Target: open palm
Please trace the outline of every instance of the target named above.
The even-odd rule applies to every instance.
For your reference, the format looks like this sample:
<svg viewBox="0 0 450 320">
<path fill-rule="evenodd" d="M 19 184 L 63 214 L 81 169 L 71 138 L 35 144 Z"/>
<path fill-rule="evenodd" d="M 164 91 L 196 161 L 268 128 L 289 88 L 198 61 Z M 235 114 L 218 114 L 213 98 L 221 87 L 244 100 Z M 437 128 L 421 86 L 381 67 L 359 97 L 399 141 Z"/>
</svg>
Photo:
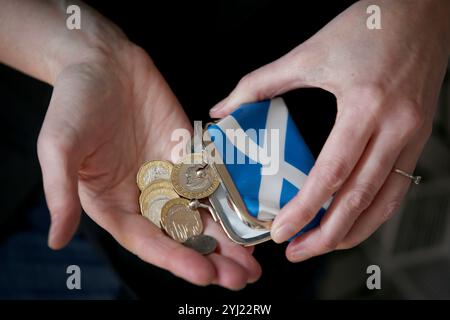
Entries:
<svg viewBox="0 0 450 320">
<path fill-rule="evenodd" d="M 112 56 L 99 55 L 84 62 L 66 67 L 58 76 L 48 111 L 38 140 L 38 153 L 43 175 L 45 192 L 52 219 L 48 245 L 56 249 L 62 247 L 70 240 L 78 225 L 81 206 L 94 221 L 109 232 L 119 243 L 145 261 L 163 268 L 195 284 L 204 285 L 215 283 L 231 289 L 237 289 L 258 279 L 261 271 L 259 265 L 251 255 L 251 251 L 231 242 L 219 227 L 207 214 L 203 214 L 205 233 L 213 235 L 219 241 L 219 252 L 203 256 L 169 238 L 158 228 L 139 214 L 138 198 L 139 192 L 135 180 L 136 172 L 142 163 L 150 159 L 169 159 L 174 142 L 170 140 L 172 130 L 179 128 L 190 129 L 190 124 L 177 100 L 147 54 L 139 48 L 131 46 Z"/>
</svg>

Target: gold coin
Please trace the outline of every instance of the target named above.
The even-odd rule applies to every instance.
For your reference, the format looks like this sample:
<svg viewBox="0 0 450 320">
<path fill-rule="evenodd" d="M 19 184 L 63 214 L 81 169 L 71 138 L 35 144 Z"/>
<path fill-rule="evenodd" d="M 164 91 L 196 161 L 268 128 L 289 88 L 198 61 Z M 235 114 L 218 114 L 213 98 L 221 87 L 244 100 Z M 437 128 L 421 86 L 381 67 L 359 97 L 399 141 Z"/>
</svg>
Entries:
<svg viewBox="0 0 450 320">
<path fill-rule="evenodd" d="M 136 177 L 138 187 L 142 191 L 149 185 L 154 181 L 159 179 L 170 180 L 171 174 L 173 168 L 173 164 L 171 162 L 163 160 L 152 160 L 143 164 L 140 168 L 137 174 L 137 179 Z"/>
<path fill-rule="evenodd" d="M 189 207 L 189 200 L 180 198 L 175 199 L 171 199 L 163 206 L 161 214 L 161 225 L 170 237 L 175 240 L 182 243 L 193 236 L 200 235 L 203 230 L 203 225 L 200 214 L 198 210 L 191 210 Z"/>
<path fill-rule="evenodd" d="M 215 191 L 220 183 L 219 177 L 218 176 L 212 167 L 203 162 L 203 155 L 200 153 L 196 153 L 185 156 L 181 161 L 174 165 L 171 176 L 171 181 L 174 189 L 179 195 L 189 199 L 199 199 L 207 197 Z"/>
<path fill-rule="evenodd" d="M 148 219 L 158 227 L 161 227 L 160 223 L 161 217 L 161 210 L 165 203 L 172 199 L 180 197 L 178 195 L 172 188 L 165 186 L 167 184 L 171 185 L 166 181 L 155 181 L 147 188 L 143 191 L 139 198 L 141 213 Z"/>
<path fill-rule="evenodd" d="M 171 184 L 170 180 L 158 179 L 156 180 L 155 180 L 151 183 L 142 191 L 141 196 L 145 191 L 161 188 L 165 188 L 173 190 L 172 184 Z"/>
</svg>

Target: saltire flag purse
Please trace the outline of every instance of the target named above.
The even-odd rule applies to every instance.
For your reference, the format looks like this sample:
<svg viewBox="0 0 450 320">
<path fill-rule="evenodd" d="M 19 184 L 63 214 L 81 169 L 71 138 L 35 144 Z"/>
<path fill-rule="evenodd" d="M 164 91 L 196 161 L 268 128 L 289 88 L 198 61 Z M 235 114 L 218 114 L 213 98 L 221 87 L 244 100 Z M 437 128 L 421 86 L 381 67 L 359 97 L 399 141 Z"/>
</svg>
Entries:
<svg viewBox="0 0 450 320">
<path fill-rule="evenodd" d="M 207 150 L 210 158 L 209 162 L 215 169 L 221 181 L 217 189 L 209 198 L 214 219 L 218 221 L 231 240 L 242 245 L 252 245 L 269 240 L 271 223 L 282 207 L 294 197 L 305 183 L 306 178 L 314 164 L 315 160 L 292 118 L 283 99 L 280 97 L 255 103 L 243 104 L 230 115 L 216 122 L 207 124 L 203 137 L 203 148 Z M 330 198 L 310 222 L 298 234 L 303 233 L 317 226 L 331 202 Z"/>
</svg>

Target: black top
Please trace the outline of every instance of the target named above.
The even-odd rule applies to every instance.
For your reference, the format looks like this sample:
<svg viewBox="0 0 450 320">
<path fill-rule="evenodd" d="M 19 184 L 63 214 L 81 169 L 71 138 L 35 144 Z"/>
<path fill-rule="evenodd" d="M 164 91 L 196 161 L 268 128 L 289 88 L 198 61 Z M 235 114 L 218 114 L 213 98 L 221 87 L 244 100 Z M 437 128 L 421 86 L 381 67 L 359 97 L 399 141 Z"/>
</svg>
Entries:
<svg viewBox="0 0 450 320">
<path fill-rule="evenodd" d="M 123 1 L 117 2 L 96 0 L 87 2 L 122 28 L 129 38 L 148 52 L 182 104 L 191 120 L 208 120 L 208 109 L 228 94 L 242 76 L 256 68 L 272 61 L 281 56 L 314 34 L 329 21 L 355 1 L 295 1 L 255 0 L 185 1 Z M 50 87 L 0 65 L 0 89 L 2 129 L 0 137 L 0 147 L 2 151 L 0 177 L 1 199 L 0 222 L 1 234 L 5 236 L 4 230 L 11 230 L 10 226 L 5 226 L 8 217 L 18 217 L 20 209 L 34 189 L 41 190 L 40 173 L 36 155 L 35 143 L 51 93 Z M 154 295 L 156 287 L 159 295 L 184 302 L 191 293 L 210 300 L 219 295 L 227 295 L 227 291 L 219 288 L 197 288 L 173 277 L 166 272 L 145 264 L 122 248 L 103 231 L 88 219 L 84 218 L 83 227 L 90 237 L 101 246 L 127 284 L 140 296 Z M 284 258 L 284 247 L 268 243 L 257 247 L 255 254 L 263 265 L 263 278 L 256 284 L 233 296 L 243 294 L 247 296 L 271 297 L 282 292 L 292 292 L 292 296 L 308 296 L 319 266 L 319 258 L 300 264 L 291 264 Z M 300 130 L 316 157 L 333 123 L 335 104 L 333 96 L 320 90 L 304 89 L 287 97 L 288 106 L 295 105 L 307 106 L 307 108 L 290 108 L 291 113 L 298 119 Z"/>
</svg>

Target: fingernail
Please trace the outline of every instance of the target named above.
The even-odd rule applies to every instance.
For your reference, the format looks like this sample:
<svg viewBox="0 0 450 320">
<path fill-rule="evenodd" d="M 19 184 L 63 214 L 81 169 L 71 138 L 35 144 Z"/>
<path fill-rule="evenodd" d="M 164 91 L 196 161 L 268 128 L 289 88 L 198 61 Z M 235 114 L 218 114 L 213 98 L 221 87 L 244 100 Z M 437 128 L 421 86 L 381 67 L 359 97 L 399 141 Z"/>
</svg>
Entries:
<svg viewBox="0 0 450 320">
<path fill-rule="evenodd" d="M 247 283 L 243 284 L 241 287 L 237 288 L 230 288 L 231 291 L 237 291 L 235 292 L 243 290 L 247 285 Z"/>
<path fill-rule="evenodd" d="M 295 230 L 288 224 L 284 224 L 282 225 L 274 228 L 271 233 L 273 241 L 277 243 L 281 243 L 287 240 L 292 236 L 295 234 Z"/>
<path fill-rule="evenodd" d="M 214 112 L 215 113 L 221 110 L 225 105 L 225 103 L 226 99 L 223 100 L 218 103 L 212 108 L 211 108 L 209 112 L 211 116 Z"/>
<path fill-rule="evenodd" d="M 52 222 L 49 229 L 47 242 L 48 246 L 52 249 L 54 249 L 54 241 L 56 233 L 55 227 L 53 222 Z"/>
<path fill-rule="evenodd" d="M 217 112 L 221 110 L 223 107 L 223 105 L 218 105 L 214 106 L 214 107 L 210 109 L 209 114 L 212 115 Z"/>
<path fill-rule="evenodd" d="M 298 262 L 304 260 L 307 256 L 307 255 L 306 251 L 300 248 L 297 249 L 289 252 L 288 257 L 289 261 L 294 262 Z"/>
<path fill-rule="evenodd" d="M 47 242 L 49 247 L 54 250 L 57 249 L 56 242 L 55 244 L 55 240 L 57 237 L 58 229 L 60 221 L 61 220 L 57 218 L 60 216 L 51 216 L 50 226 L 49 229 Z"/>
</svg>

